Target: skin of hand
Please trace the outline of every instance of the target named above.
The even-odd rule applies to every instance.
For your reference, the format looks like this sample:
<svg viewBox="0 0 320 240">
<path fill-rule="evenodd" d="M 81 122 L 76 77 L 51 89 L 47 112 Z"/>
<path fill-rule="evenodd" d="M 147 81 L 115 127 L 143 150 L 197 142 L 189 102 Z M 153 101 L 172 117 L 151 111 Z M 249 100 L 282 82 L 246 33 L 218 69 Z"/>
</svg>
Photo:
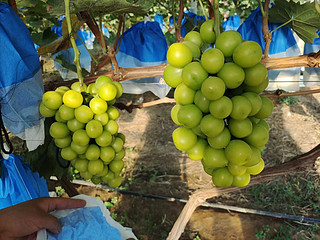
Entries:
<svg viewBox="0 0 320 240">
<path fill-rule="evenodd" d="M 48 213 L 57 210 L 66 209 L 81 208 L 85 206 L 86 204 L 85 200 L 77 199 L 61 198 L 57 198 L 43 197 L 24 202 L 10 207 L 6 208 L 0 210 L 0 240 L 25 240 L 36 239 L 37 232 L 41 229 L 47 229 L 53 233 L 61 233 L 62 228 L 57 218 Z"/>
</svg>

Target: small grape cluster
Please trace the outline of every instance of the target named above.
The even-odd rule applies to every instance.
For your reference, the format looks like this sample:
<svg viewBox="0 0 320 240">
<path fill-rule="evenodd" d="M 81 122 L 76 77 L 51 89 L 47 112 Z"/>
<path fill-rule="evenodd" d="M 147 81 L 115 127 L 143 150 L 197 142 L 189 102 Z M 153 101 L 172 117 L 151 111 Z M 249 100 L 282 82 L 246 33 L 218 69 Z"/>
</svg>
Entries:
<svg viewBox="0 0 320 240">
<path fill-rule="evenodd" d="M 267 69 L 260 61 L 262 57 L 262 51 L 260 45 L 253 41 L 244 41 L 239 33 L 235 31 L 223 31 L 217 38 L 213 28 L 214 20 L 207 20 L 200 26 L 200 32 L 192 31 L 187 34 L 182 43 L 175 43 L 170 46 L 167 53 L 168 64 L 164 71 L 164 78 L 167 84 L 175 89 L 174 96 L 176 104 L 171 111 L 171 118 L 179 127 L 172 133 L 173 141 L 177 149 L 187 152 L 189 158 L 196 161 L 201 160 L 205 172 L 212 176 L 213 184 L 219 187 L 227 187 L 231 186 L 244 187 L 250 182 L 251 175 L 258 175 L 264 168 L 265 164 L 261 156 L 269 137 L 269 126 L 265 119 L 273 112 L 273 104 L 271 100 L 261 94 L 268 85 Z"/>
<path fill-rule="evenodd" d="M 52 91 L 48 91 L 44 93 L 39 109 L 41 114 L 45 117 L 54 117 L 55 121 L 50 126 L 49 132 L 60 152 L 62 158 L 69 161 L 85 180 L 90 180 L 96 184 L 105 182 L 112 187 L 117 187 L 121 185 L 122 180 L 120 173 L 124 166 L 123 159 L 125 155 L 124 145 L 125 141 L 125 137 L 122 133 L 118 132 L 119 127 L 116 120 L 119 116 L 119 112 L 113 105 L 117 99 L 122 95 L 123 89 L 121 84 L 106 76 L 99 76 L 95 82 L 88 85 L 84 84 L 80 87 L 80 83 L 76 82 L 71 85 L 71 89 L 66 86 L 61 86 Z"/>
</svg>

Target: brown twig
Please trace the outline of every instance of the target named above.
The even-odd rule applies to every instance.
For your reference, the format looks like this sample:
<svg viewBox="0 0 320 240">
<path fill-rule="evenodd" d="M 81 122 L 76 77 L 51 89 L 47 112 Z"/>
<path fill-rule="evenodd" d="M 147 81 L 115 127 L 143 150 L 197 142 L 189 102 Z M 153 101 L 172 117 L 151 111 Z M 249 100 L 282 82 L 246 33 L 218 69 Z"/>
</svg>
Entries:
<svg viewBox="0 0 320 240">
<path fill-rule="evenodd" d="M 11 8 L 19 15 L 17 7 L 16 2 L 15 0 L 8 0 L 8 3 Z"/>
<path fill-rule="evenodd" d="M 73 197 L 74 196 L 79 195 L 79 193 L 76 189 L 74 185 L 66 178 L 68 177 L 63 176 L 59 181 L 63 189 L 65 189 L 65 190 L 69 197 Z"/>
<path fill-rule="evenodd" d="M 184 0 L 180 0 L 179 7 L 179 12 L 177 25 L 175 30 L 176 32 L 176 41 L 178 42 L 182 42 L 183 40 L 182 36 L 181 35 L 181 26 L 184 13 Z"/>
<path fill-rule="evenodd" d="M 263 59 L 268 58 L 269 54 L 269 50 L 272 39 L 272 35 L 270 33 L 268 26 L 268 15 L 270 0 L 265 0 L 264 7 L 264 12 L 265 14 L 266 15 L 262 16 L 262 31 L 265 42 L 265 48 L 264 52 Z"/>
<path fill-rule="evenodd" d="M 115 55 L 116 54 L 114 49 L 110 47 L 108 47 L 108 55 L 110 58 L 113 65 L 113 77 L 111 78 L 116 79 L 114 78 L 119 79 L 121 79 L 122 78 L 119 66 L 116 58 Z"/>
<path fill-rule="evenodd" d="M 213 3 L 214 5 L 213 0 L 207 0 L 208 9 L 209 15 L 209 19 L 214 19 L 214 12 L 213 5 Z"/>
<path fill-rule="evenodd" d="M 114 51 L 118 50 L 117 49 L 120 37 L 123 33 L 124 29 L 125 18 L 122 14 L 120 17 L 119 15 L 119 23 L 115 39 L 113 47 Z"/>
<path fill-rule="evenodd" d="M 258 184 L 269 181 L 276 177 L 282 176 L 294 172 L 302 172 L 310 168 L 312 168 L 316 160 L 320 155 L 320 144 L 310 151 L 304 154 L 295 157 L 286 163 L 265 169 L 262 173 L 253 177 L 250 182 L 245 188 Z M 189 200 L 186 204 L 170 232 L 167 240 L 174 240 L 179 239 L 185 228 L 195 209 L 208 199 L 227 193 L 234 192 L 244 188 L 231 187 L 227 188 L 222 188 L 214 187 L 209 189 L 201 189 L 196 191 L 190 196 Z"/>
<path fill-rule="evenodd" d="M 115 39 L 113 47 L 114 52 L 116 53 L 117 51 L 118 43 L 121 35 L 123 34 L 124 30 L 124 21 L 125 19 L 123 15 L 119 17 L 119 23 L 118 28 Z M 111 61 L 111 58 L 109 54 L 108 56 L 103 59 L 97 66 L 95 66 L 92 72 L 96 72 L 98 71 Z M 116 64 L 118 65 L 117 62 Z"/>
<path fill-rule="evenodd" d="M 101 38 L 101 34 L 98 26 L 95 21 L 94 22 L 89 12 L 85 11 L 81 11 L 80 14 L 81 18 L 85 21 L 87 25 L 95 36 L 97 40 L 101 46 L 101 47 L 103 46 L 103 42 L 101 41 L 105 41 L 106 42 L 104 38 Z"/>
<path fill-rule="evenodd" d="M 260 94 L 271 99 L 276 98 L 284 97 L 295 96 L 309 95 L 313 94 L 320 93 L 320 88 L 318 89 L 308 90 L 292 92 L 284 92 L 281 90 L 277 90 L 272 93 L 266 92 Z"/>
</svg>

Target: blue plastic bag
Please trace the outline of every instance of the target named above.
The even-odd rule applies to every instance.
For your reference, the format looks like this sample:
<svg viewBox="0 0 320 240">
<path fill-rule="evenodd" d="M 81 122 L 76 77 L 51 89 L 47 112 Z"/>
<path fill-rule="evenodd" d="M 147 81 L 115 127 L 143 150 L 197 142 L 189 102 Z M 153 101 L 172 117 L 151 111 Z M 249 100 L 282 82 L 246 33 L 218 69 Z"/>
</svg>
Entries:
<svg viewBox="0 0 320 240">
<path fill-rule="evenodd" d="M 131 28 L 124 32 L 116 58 L 119 66 L 124 68 L 139 67 L 144 67 L 160 65 L 167 62 L 166 55 L 168 48 L 167 42 L 158 22 L 152 22 L 148 21 L 146 22 L 140 22 L 132 26 Z M 164 97 L 169 93 L 170 88 L 164 81 L 163 77 L 151 77 L 153 78 L 136 79 L 124 81 L 121 82 L 123 87 L 124 93 L 137 94 L 141 94 L 145 92 L 150 91 L 160 98 Z"/>
<path fill-rule="evenodd" d="M 270 45 L 269 53 L 269 57 L 287 57 L 296 56 L 300 55 L 300 51 L 291 29 L 287 27 L 281 27 L 281 28 L 272 33 L 272 41 Z M 297 67 L 295 68 L 289 68 L 277 70 L 269 70 L 268 75 L 270 82 L 267 90 L 282 89 L 288 91 L 295 91 L 299 89 L 300 73 L 301 67 Z M 263 51 L 264 51 L 265 44 L 262 31 L 262 17 L 260 7 L 259 7 L 250 14 L 250 15 L 241 25 L 238 29 L 238 32 L 242 35 L 242 39 L 255 41 L 260 44 Z M 270 32 L 282 24 L 270 23 L 268 24 Z"/>
<path fill-rule="evenodd" d="M 157 13 L 156 15 L 155 13 L 154 20 L 154 21 L 159 23 L 160 27 L 163 31 L 166 29 L 164 20 L 163 15 Z"/>
<path fill-rule="evenodd" d="M 42 99 L 43 91 L 43 84 L 39 58 L 34 46 L 31 36 L 28 29 L 19 17 L 7 3 L 0 2 L 0 102 L 3 122 L 7 129 L 14 134 L 27 141 L 28 150 L 33 150 L 39 145 L 43 143 L 44 137 L 44 129 L 40 122 L 44 120 L 39 111 L 39 105 Z M 29 148 L 28 143 L 32 138 L 33 147 Z"/>
<path fill-rule="evenodd" d="M 318 85 L 320 84 L 320 69 L 318 68 L 305 67 L 305 69 L 303 72 L 303 82 L 305 87 L 309 87 L 313 86 Z M 314 52 L 318 52 L 320 49 L 320 30 L 319 29 L 318 32 L 319 37 L 315 39 L 312 40 L 315 42 L 311 43 L 305 43 L 304 48 L 304 54 L 308 54 Z"/>
<path fill-rule="evenodd" d="M 10 154 L 7 159 L 2 158 L 0 161 L 1 168 L 0 189 L 0 209 L 7 207 L 29 200 L 40 197 L 45 197 L 49 196 L 48 190 L 46 182 L 44 178 L 40 178 L 38 173 L 33 173 L 31 168 L 28 163 L 23 163 L 23 157 Z"/>
<path fill-rule="evenodd" d="M 95 240 L 121 240 L 121 235 L 119 230 L 108 223 L 103 215 L 100 208 L 98 207 L 91 207 L 79 209 L 71 213 L 66 216 L 59 219 L 59 221 L 62 226 L 62 231 L 58 234 L 48 233 L 48 240 L 89 240 L 93 239 L 93 235 Z"/>
<path fill-rule="evenodd" d="M 54 68 L 59 71 L 59 72 L 61 76 L 64 80 L 69 80 L 73 79 L 78 78 L 78 77 L 77 73 L 66 68 L 56 61 L 55 62 L 55 58 L 61 55 L 62 55 L 64 60 L 69 64 L 73 64 L 74 60 L 74 52 L 73 48 L 69 48 L 69 49 L 64 50 L 53 55 L 52 56 L 54 60 Z M 89 35 L 84 32 L 78 29 L 77 34 L 79 37 L 76 38 L 76 44 L 80 52 L 80 62 L 81 68 L 85 68 L 89 73 L 91 69 L 91 57 L 88 51 L 84 45 L 82 44 L 88 41 Z M 64 17 L 60 17 L 59 22 L 60 26 L 54 26 L 52 27 L 52 31 L 58 35 L 60 38 L 62 35 L 62 24 Z M 80 36 L 81 40 L 79 38 Z"/>
<path fill-rule="evenodd" d="M 233 16 L 229 16 L 229 18 L 222 23 L 222 28 L 223 26 L 224 31 L 233 30 L 237 31 L 238 27 L 239 28 L 241 20 L 239 16 L 236 14 Z"/>
</svg>

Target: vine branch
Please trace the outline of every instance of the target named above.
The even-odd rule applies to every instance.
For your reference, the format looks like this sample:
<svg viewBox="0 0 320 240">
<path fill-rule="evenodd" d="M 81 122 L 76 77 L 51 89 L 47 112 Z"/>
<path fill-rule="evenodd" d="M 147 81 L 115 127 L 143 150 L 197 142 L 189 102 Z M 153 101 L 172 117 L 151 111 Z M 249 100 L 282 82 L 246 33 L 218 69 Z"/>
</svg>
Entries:
<svg viewBox="0 0 320 240">
<path fill-rule="evenodd" d="M 190 196 L 189 200 L 183 209 L 169 234 L 167 240 L 172 240 L 179 239 L 192 215 L 196 208 L 208 199 L 227 193 L 234 192 L 255 185 L 269 181 L 276 177 L 282 176 L 292 172 L 302 172 L 308 169 L 312 168 L 317 159 L 320 155 L 320 144 L 308 152 L 301 155 L 293 158 L 287 162 L 283 163 L 283 164 L 268 168 L 264 170 L 258 175 L 252 177 L 250 183 L 246 187 L 242 188 L 233 187 L 225 188 L 220 188 L 216 187 L 205 189 L 201 189 L 196 191 Z"/>
<path fill-rule="evenodd" d="M 184 0 L 180 0 L 179 7 L 179 12 L 177 26 L 175 26 L 176 37 L 177 42 L 181 42 L 183 40 L 181 34 L 181 27 L 183 16 L 184 12 L 183 14 L 184 8 Z"/>
<path fill-rule="evenodd" d="M 80 85 L 81 88 L 83 84 L 83 80 L 82 70 L 80 64 L 80 60 L 79 55 L 80 57 L 80 52 L 76 44 L 74 35 L 72 30 L 72 26 L 70 14 L 70 1 L 68 0 L 64 0 L 65 2 L 65 12 L 67 23 L 68 28 L 68 32 L 70 39 L 74 52 L 74 64 L 76 65 L 77 73 Z"/>
<path fill-rule="evenodd" d="M 105 41 L 103 37 L 102 39 L 101 36 L 99 28 L 95 21 L 94 22 L 90 14 L 86 11 L 81 11 L 80 14 L 81 18 L 85 21 L 87 25 L 95 36 L 97 40 L 101 46 L 102 48 L 103 46 L 103 41 Z"/>
<path fill-rule="evenodd" d="M 121 34 L 122 36 L 124 31 L 125 25 L 125 18 L 122 14 L 120 17 L 119 15 L 119 23 L 115 39 L 113 47 L 114 51 L 116 51 L 118 46 L 119 41 Z"/>
<path fill-rule="evenodd" d="M 11 8 L 19 15 L 17 7 L 16 2 L 15 0 L 8 0 L 8 3 Z"/>
<path fill-rule="evenodd" d="M 265 0 L 264 7 L 263 11 L 262 8 L 260 9 L 264 12 L 264 16 L 262 13 L 262 31 L 265 42 L 265 47 L 263 57 L 263 59 L 265 59 L 269 57 L 269 52 L 270 46 L 272 39 L 272 33 L 270 33 L 268 25 L 268 16 L 270 0 Z"/>
<path fill-rule="evenodd" d="M 100 35 L 101 39 L 103 39 L 102 44 L 102 49 L 104 54 L 106 54 L 108 45 L 104 39 L 103 28 L 102 18 L 102 14 L 100 13 L 99 17 L 99 21 Z"/>
<path fill-rule="evenodd" d="M 208 9 L 209 13 L 209 18 L 212 19 L 214 18 L 213 1 L 214 0 L 207 0 Z"/>
<path fill-rule="evenodd" d="M 213 2 L 214 19 L 214 30 L 216 35 L 216 39 L 220 34 L 220 17 L 219 6 L 219 2 L 220 1 L 216 0 L 211 1 Z"/>
</svg>

